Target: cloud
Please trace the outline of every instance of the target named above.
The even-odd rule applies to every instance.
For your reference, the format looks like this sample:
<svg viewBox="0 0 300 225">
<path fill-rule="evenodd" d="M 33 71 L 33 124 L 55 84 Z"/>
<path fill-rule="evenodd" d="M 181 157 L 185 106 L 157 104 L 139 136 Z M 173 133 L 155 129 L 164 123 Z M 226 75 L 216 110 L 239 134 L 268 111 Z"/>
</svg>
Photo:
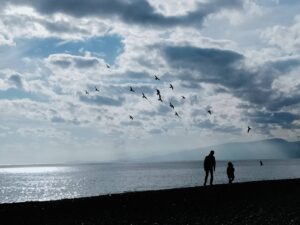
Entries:
<svg viewBox="0 0 300 225">
<path fill-rule="evenodd" d="M 233 74 L 231 73 L 237 63 L 238 63 L 245 58 L 242 55 L 232 51 L 226 50 L 217 49 L 209 48 L 200 48 L 189 46 L 167 46 L 163 51 L 167 60 L 171 66 L 180 69 L 186 69 L 190 71 L 197 71 L 202 73 L 196 79 L 200 78 L 204 82 L 218 83 L 222 82 L 226 82 L 228 84 L 225 86 L 239 86 L 248 81 L 242 79 L 243 77 L 247 80 L 247 77 L 237 73 Z M 189 76 L 185 78 L 191 81 L 194 79 Z M 185 79 L 184 77 L 181 78 Z"/>
<path fill-rule="evenodd" d="M 278 47 L 282 50 L 289 54 L 293 55 L 298 53 L 300 49 L 300 15 L 298 15 L 294 18 L 294 22 L 292 25 L 288 26 L 281 25 L 277 25 L 270 27 L 267 28 L 260 33 L 261 38 L 271 45 L 277 46 Z"/>
<path fill-rule="evenodd" d="M 33 7 L 42 14 L 50 15 L 57 13 L 62 13 L 76 17 L 92 17 L 90 16 L 98 17 L 111 18 L 109 19 L 117 18 L 123 22 L 130 24 L 145 25 L 161 27 L 180 26 L 191 26 L 195 25 L 197 26 L 201 25 L 206 17 L 211 14 L 224 9 L 240 8 L 242 5 L 242 1 L 236 0 L 230 0 L 224 1 L 218 0 L 214 0 L 204 3 L 198 3 L 193 11 L 186 13 L 186 15 L 166 16 L 161 13 L 158 13 L 152 5 L 147 0 L 131 0 L 127 1 L 117 0 L 104 0 L 100 1 L 96 0 L 85 1 L 77 0 L 70 0 L 60 1 L 46 0 L 42 1 L 34 0 L 11 0 L 9 1 L 5 1 L 12 4 L 25 5 Z"/>
<path fill-rule="evenodd" d="M 7 79 L 14 84 L 17 88 L 24 89 L 24 82 L 22 76 L 18 74 L 14 74 L 12 75 Z"/>
<path fill-rule="evenodd" d="M 36 21 L 41 23 L 40 24 L 44 25 L 44 26 L 49 32 L 60 33 L 73 33 L 77 34 L 79 33 L 83 35 L 88 35 L 90 32 L 86 29 L 78 27 L 74 24 L 74 26 L 72 23 L 63 21 L 52 21 L 42 20 L 38 20 Z"/>
<path fill-rule="evenodd" d="M 123 126 L 142 126 L 142 123 L 139 121 L 122 121 L 120 124 Z"/>
<path fill-rule="evenodd" d="M 151 129 L 149 132 L 150 134 L 154 134 L 155 135 L 164 133 L 165 132 L 161 129 L 159 129 L 155 128 L 157 129 Z"/>
<path fill-rule="evenodd" d="M 125 99 L 121 97 L 116 98 L 112 98 L 103 96 L 90 96 L 80 95 L 79 100 L 80 98 L 80 101 L 91 104 L 101 105 L 114 106 L 122 106 L 123 102 L 124 104 Z"/>
<path fill-rule="evenodd" d="M 52 54 L 47 58 L 47 62 L 48 62 L 53 65 L 57 66 L 63 69 L 68 68 L 72 66 L 77 68 L 80 69 L 85 69 L 100 66 L 105 67 L 105 65 L 104 60 L 99 58 L 88 56 L 79 56 L 67 54 Z"/>
<path fill-rule="evenodd" d="M 6 90 L 0 90 L 0 99 L 11 100 L 23 99 L 27 99 L 38 102 L 45 102 L 49 101 L 49 97 L 44 95 L 40 93 L 35 93 L 28 91 L 27 91 L 20 89 L 12 88 L 10 88 Z"/>
<path fill-rule="evenodd" d="M 299 115 L 287 112 L 263 112 L 257 111 L 259 112 L 249 113 L 248 115 L 251 121 L 255 123 L 262 124 L 275 124 L 279 125 L 284 128 L 290 129 L 292 127 L 292 123 L 300 119 L 300 117 Z"/>
<path fill-rule="evenodd" d="M 78 125 L 82 123 L 76 118 L 75 118 L 71 120 L 69 120 L 59 116 L 54 116 L 51 118 L 51 122 L 56 123 L 71 123 L 75 125 Z"/>
<path fill-rule="evenodd" d="M 178 69 L 184 72 L 178 74 L 178 77 L 185 82 L 189 82 L 194 86 L 197 84 L 206 83 L 223 86 L 233 95 L 260 107 L 264 107 L 270 110 L 279 110 L 284 107 L 300 103 L 299 95 L 296 93 L 290 93 L 290 96 L 286 96 L 285 94 L 279 93 L 272 89 L 272 84 L 275 79 L 298 68 L 300 64 L 300 59 L 296 58 L 281 59 L 269 61 L 257 66 L 257 68 L 251 68 L 246 66 L 247 58 L 236 52 L 227 50 L 206 48 L 201 48 L 189 46 L 168 46 L 163 49 L 163 53 L 170 67 Z"/>
</svg>

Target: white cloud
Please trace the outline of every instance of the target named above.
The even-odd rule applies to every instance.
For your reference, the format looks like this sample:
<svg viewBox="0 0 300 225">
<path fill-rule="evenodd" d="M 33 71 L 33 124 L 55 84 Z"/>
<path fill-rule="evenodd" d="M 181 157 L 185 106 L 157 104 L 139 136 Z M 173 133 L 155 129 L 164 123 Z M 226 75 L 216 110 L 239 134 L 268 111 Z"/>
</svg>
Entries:
<svg viewBox="0 0 300 225">
<path fill-rule="evenodd" d="M 277 46 L 287 54 L 293 55 L 295 54 L 299 54 L 300 48 L 300 15 L 296 15 L 294 21 L 293 25 L 287 26 L 277 25 L 270 27 L 265 30 L 261 32 L 261 36 L 265 41 L 271 45 Z"/>
</svg>

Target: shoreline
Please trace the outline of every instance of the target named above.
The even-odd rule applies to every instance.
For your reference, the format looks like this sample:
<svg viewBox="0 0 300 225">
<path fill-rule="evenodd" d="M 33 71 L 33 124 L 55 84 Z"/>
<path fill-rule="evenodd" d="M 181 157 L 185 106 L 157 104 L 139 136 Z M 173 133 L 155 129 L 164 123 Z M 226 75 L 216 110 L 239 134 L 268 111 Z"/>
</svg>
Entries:
<svg viewBox="0 0 300 225">
<path fill-rule="evenodd" d="M 227 184 L 218 184 L 213 186 L 166 189 L 166 190 L 141 191 L 81 198 L 56 200 L 51 201 L 35 202 L 5 203 L 0 204 L 0 219 L 10 225 L 17 224 L 28 224 L 32 225 L 37 224 L 62 224 L 66 225 L 71 224 L 160 224 L 300 224 L 300 179 L 290 179 L 286 180 L 275 180 L 235 183 L 231 185 Z"/>
</svg>

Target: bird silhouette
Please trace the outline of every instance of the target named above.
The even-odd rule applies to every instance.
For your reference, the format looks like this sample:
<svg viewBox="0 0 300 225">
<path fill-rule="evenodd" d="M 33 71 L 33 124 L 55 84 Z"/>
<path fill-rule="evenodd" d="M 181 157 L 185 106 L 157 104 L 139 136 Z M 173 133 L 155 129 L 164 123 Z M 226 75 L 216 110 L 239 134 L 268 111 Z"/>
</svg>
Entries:
<svg viewBox="0 0 300 225">
<path fill-rule="evenodd" d="M 176 112 L 175 111 L 175 116 L 180 117 L 178 113 Z"/>
<path fill-rule="evenodd" d="M 170 102 L 170 107 L 174 109 L 174 105 Z"/>
<path fill-rule="evenodd" d="M 184 99 L 185 101 L 186 97 L 185 96 L 181 96 L 183 100 Z"/>
<path fill-rule="evenodd" d="M 142 93 L 142 98 L 144 98 L 148 100 L 148 98 L 144 95 L 146 94 Z"/>
<path fill-rule="evenodd" d="M 108 64 L 106 64 L 106 66 L 109 70 L 110 69 L 110 65 Z"/>
<path fill-rule="evenodd" d="M 212 115 L 212 111 L 211 110 L 207 110 L 207 112 L 211 115 Z"/>
<path fill-rule="evenodd" d="M 161 97 L 161 95 L 159 95 L 158 101 L 164 102 L 163 101 Z"/>
<path fill-rule="evenodd" d="M 130 85 L 130 90 L 131 92 L 135 92 L 135 91 Z"/>
<path fill-rule="evenodd" d="M 86 95 L 89 95 L 89 93 L 86 89 L 85 91 Z"/>
<path fill-rule="evenodd" d="M 95 85 L 95 91 L 100 92 L 100 91 Z"/>
<path fill-rule="evenodd" d="M 160 80 L 155 74 L 154 78 L 155 76 L 155 80 Z"/>
<path fill-rule="evenodd" d="M 133 120 L 133 116 L 129 115 L 129 117 L 132 121 Z"/>
<path fill-rule="evenodd" d="M 160 90 L 158 89 L 156 89 L 156 95 L 160 96 Z"/>
<path fill-rule="evenodd" d="M 248 126 L 247 133 L 249 133 L 252 128 Z"/>
<path fill-rule="evenodd" d="M 174 88 L 172 84 L 170 84 L 170 87 L 173 91 Z"/>
</svg>

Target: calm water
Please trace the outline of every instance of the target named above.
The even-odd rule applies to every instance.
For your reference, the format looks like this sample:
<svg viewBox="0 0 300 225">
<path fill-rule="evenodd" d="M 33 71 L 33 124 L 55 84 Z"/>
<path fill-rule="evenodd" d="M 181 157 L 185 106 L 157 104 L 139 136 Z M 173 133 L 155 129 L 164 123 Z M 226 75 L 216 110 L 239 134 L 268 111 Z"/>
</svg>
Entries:
<svg viewBox="0 0 300 225">
<path fill-rule="evenodd" d="M 192 187 L 202 185 L 204 176 L 202 166 L 202 162 L 176 162 L 174 163 L 139 163 L 131 164 L 127 163 L 113 164 L 98 164 L 76 165 L 54 166 L 11 167 L 0 167 L 0 203 L 9 202 L 39 201 L 78 197 L 91 196 L 132 191 L 166 189 L 180 187 Z M 237 161 L 233 162 L 236 170 L 236 182 L 241 182 L 259 180 L 266 180 L 290 178 L 300 178 L 300 159 L 295 160 L 264 160 L 264 166 L 259 166 L 259 161 Z M 215 183 L 227 183 L 226 170 L 226 162 L 218 161 L 215 177 Z"/>
</svg>

